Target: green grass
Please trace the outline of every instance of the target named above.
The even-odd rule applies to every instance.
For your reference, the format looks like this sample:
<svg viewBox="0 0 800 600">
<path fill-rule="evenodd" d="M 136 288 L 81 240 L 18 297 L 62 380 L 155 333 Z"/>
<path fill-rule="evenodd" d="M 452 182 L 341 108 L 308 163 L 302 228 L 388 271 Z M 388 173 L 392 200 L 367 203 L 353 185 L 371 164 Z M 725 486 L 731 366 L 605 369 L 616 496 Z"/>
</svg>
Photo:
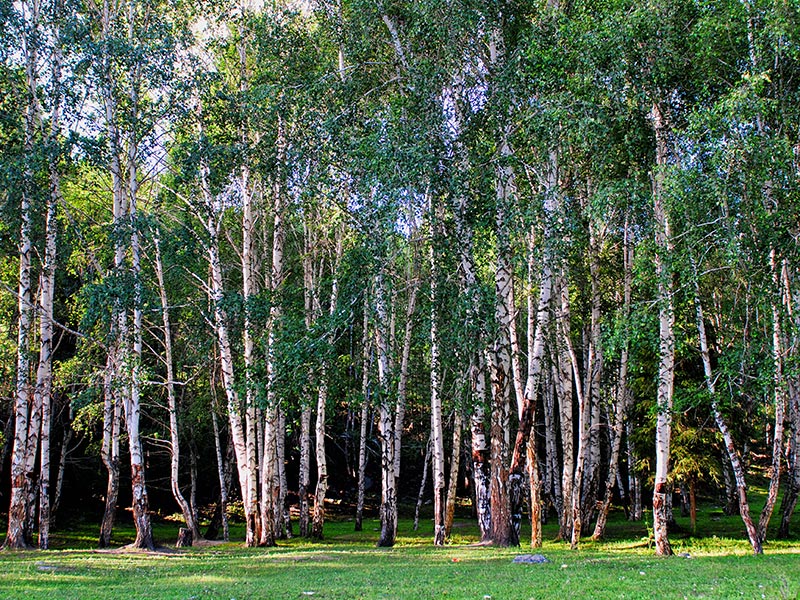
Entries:
<svg viewBox="0 0 800 600">
<path fill-rule="evenodd" d="M 717 508 L 701 510 L 697 536 L 677 532 L 670 537 L 676 552 L 689 552 L 692 558 L 654 558 L 645 524 L 630 524 L 617 515 L 611 519 L 606 542 L 585 542 L 578 551 L 572 551 L 563 543 L 552 541 L 556 531 L 554 523 L 545 527 L 545 546 L 539 551 L 552 562 L 540 565 L 513 564 L 512 557 L 532 551 L 528 548 L 508 549 L 468 546 L 476 541 L 477 529 L 471 521 L 457 522 L 452 544 L 440 549 L 431 545 L 432 527 L 428 519 L 420 532 L 413 532 L 410 520 L 401 520 L 395 549 L 376 549 L 378 520 L 365 521 L 364 532 L 354 533 L 352 521 L 326 522 L 326 540 L 314 543 L 296 538 L 271 549 L 246 549 L 240 542 L 158 553 L 103 552 L 95 551 L 96 525 L 77 523 L 53 533 L 54 551 L 0 552 L 0 598 L 28 600 L 43 598 L 50 600 L 100 598 L 174 599 L 357 598 L 748 598 L 800 598 L 800 543 L 796 540 L 767 543 L 765 556 L 752 557 L 739 517 L 720 516 Z M 163 522 L 155 525 L 155 535 L 162 544 L 174 543 L 178 524 Z M 129 526 L 118 528 L 113 541 L 120 544 L 131 541 L 134 532 Z M 679 525 L 688 530 L 688 519 L 679 519 Z"/>
</svg>

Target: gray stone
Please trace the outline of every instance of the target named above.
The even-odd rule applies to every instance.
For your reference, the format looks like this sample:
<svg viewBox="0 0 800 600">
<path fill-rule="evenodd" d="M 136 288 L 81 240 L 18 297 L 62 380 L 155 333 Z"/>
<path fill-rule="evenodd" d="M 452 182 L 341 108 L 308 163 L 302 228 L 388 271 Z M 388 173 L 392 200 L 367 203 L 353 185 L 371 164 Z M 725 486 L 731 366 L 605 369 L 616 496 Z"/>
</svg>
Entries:
<svg viewBox="0 0 800 600">
<path fill-rule="evenodd" d="M 512 562 L 516 563 L 529 564 L 539 564 L 548 563 L 552 562 L 541 554 L 526 554 L 524 555 L 519 555 L 514 558 Z"/>
</svg>

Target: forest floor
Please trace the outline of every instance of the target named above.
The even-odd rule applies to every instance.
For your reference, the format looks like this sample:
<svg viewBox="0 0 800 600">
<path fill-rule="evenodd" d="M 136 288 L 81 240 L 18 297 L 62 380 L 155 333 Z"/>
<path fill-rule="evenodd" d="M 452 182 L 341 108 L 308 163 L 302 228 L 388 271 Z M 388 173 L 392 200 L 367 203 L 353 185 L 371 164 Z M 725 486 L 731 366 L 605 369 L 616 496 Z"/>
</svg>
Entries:
<svg viewBox="0 0 800 600">
<path fill-rule="evenodd" d="M 242 527 L 233 527 L 231 543 L 202 543 L 192 548 L 174 549 L 179 524 L 166 520 L 154 522 L 154 535 L 165 551 L 153 553 L 96 550 L 97 523 L 74 521 L 52 532 L 53 551 L 0 552 L 0 599 L 47 600 L 106 598 L 167 600 L 302 598 L 474 598 L 478 599 L 581 598 L 800 598 L 800 537 L 766 543 L 764 556 L 753 557 L 739 516 L 724 516 L 718 506 L 700 506 L 697 531 L 691 535 L 688 518 L 677 517 L 679 529 L 670 535 L 676 556 L 665 560 L 654 557 L 646 523 L 629 523 L 621 512 L 611 515 L 606 541 L 584 541 L 578 551 L 571 551 L 566 543 L 555 541 L 558 526 L 552 521 L 544 527 L 544 547 L 532 551 L 524 536 L 522 548 L 502 549 L 478 545 L 475 522 L 465 519 L 456 522 L 450 544 L 442 548 L 432 547 L 432 522 L 424 518 L 419 531 L 413 531 L 412 519 L 400 519 L 397 544 L 392 550 L 375 548 L 380 528 L 377 519 L 365 519 L 363 532 L 354 532 L 353 520 L 342 518 L 326 522 L 326 540 L 316 542 L 295 538 L 281 541 L 276 548 L 244 548 Z M 123 523 L 116 528 L 112 542 L 121 546 L 133 540 L 133 526 Z M 513 557 L 532 553 L 541 554 L 550 561 L 543 564 L 516 564 Z"/>
</svg>

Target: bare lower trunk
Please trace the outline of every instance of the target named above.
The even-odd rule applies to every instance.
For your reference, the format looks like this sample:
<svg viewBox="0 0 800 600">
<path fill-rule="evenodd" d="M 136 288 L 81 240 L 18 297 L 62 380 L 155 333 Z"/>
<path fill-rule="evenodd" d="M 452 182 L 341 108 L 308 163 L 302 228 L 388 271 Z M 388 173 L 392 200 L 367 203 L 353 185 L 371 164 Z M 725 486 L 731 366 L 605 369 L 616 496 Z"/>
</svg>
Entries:
<svg viewBox="0 0 800 600">
<path fill-rule="evenodd" d="M 307 538 L 310 534 L 310 507 L 309 503 L 310 471 L 310 449 L 311 443 L 310 439 L 311 417 L 312 412 L 310 406 L 304 406 L 301 412 L 300 423 L 300 459 L 298 485 L 299 507 L 299 535 Z"/>
<path fill-rule="evenodd" d="M 104 384 L 104 424 L 101 457 L 107 472 L 107 487 L 104 513 L 101 523 L 99 538 L 99 548 L 109 548 L 111 541 L 111 536 L 116 514 L 119 485 L 120 466 L 119 462 L 120 450 L 119 446 L 120 440 L 122 402 L 116 396 L 116 391 L 112 388 L 111 359 L 109 358 L 106 370 Z"/>
<path fill-rule="evenodd" d="M 531 428 L 529 441 L 527 448 L 527 462 L 528 478 L 530 489 L 531 548 L 540 548 L 542 545 L 542 504 L 541 483 L 536 448 L 535 429 Z"/>
<path fill-rule="evenodd" d="M 217 466 L 217 472 L 220 488 L 220 518 L 223 529 L 223 541 L 229 541 L 229 527 L 227 514 L 228 496 L 228 487 L 225 475 L 225 466 L 221 446 L 220 434 L 216 410 L 216 384 L 212 376 L 211 388 L 214 401 L 211 410 L 212 422 L 214 437 Z"/>
<path fill-rule="evenodd" d="M 628 466 L 628 489 L 630 500 L 630 509 L 628 517 L 629 521 L 641 521 L 643 517 L 643 509 L 641 487 L 641 479 L 638 472 L 637 457 L 634 444 L 632 439 L 633 429 L 632 423 L 628 420 L 626 423 L 626 454 Z"/>
<path fill-rule="evenodd" d="M 544 366 L 545 334 L 549 326 L 550 308 L 553 284 L 553 274 L 551 266 L 552 254 L 549 249 L 544 252 L 544 258 L 539 279 L 539 301 L 534 305 L 533 296 L 529 293 L 527 311 L 527 340 L 529 351 L 527 378 L 524 391 L 518 431 L 515 440 L 509 473 L 510 514 L 514 545 L 519 545 L 523 491 L 523 473 L 526 459 L 531 459 L 536 462 L 536 442 L 534 425 L 536 420 L 536 407 Z M 556 153 L 552 153 L 549 172 L 550 176 L 545 207 L 547 211 L 554 211 L 556 205 L 557 165 Z M 537 512 L 539 508 L 541 491 L 537 464 L 529 464 L 528 475 L 529 483 L 535 478 L 535 488 L 530 491 L 536 496 Z M 532 288 L 534 280 L 533 249 L 533 230 L 529 237 L 528 276 L 528 285 Z M 532 532 L 537 539 L 541 537 L 540 530 Z M 546 229 L 545 238 L 549 239 L 549 229 Z M 541 518 L 534 528 L 539 529 Z"/>
<path fill-rule="evenodd" d="M 325 516 L 325 509 L 324 504 L 328 486 L 328 480 L 327 461 L 325 451 L 325 428 L 328 387 L 327 380 L 327 370 L 323 369 L 320 386 L 318 392 L 318 398 L 315 431 L 316 456 L 317 468 L 317 482 L 314 503 L 311 537 L 315 539 L 322 539 Z"/>
<path fill-rule="evenodd" d="M 170 449 L 171 459 L 170 480 L 173 496 L 183 516 L 187 527 L 192 533 L 192 541 L 203 538 L 192 513 L 190 506 L 181 492 L 179 479 L 180 461 L 180 435 L 178 421 L 178 408 L 175 389 L 172 344 L 172 336 L 171 323 L 160 248 L 160 240 L 157 233 L 154 239 L 154 252 L 156 272 L 161 303 L 162 321 L 164 340 L 164 360 L 166 367 L 166 383 L 170 432 Z"/>
<path fill-rule="evenodd" d="M 74 433 L 72 426 L 72 410 L 70 407 L 70 415 L 68 420 L 65 424 L 62 440 L 54 492 L 54 496 L 51 509 L 51 526 L 55 523 L 62 496 L 64 476 L 66 465 L 66 461 L 70 451 L 69 447 Z"/>
<path fill-rule="evenodd" d="M 778 539 L 788 539 L 789 533 L 790 521 L 800 495 L 800 386 L 795 378 L 788 378 L 788 382 L 791 431 L 789 436 L 790 444 L 788 478 L 781 508 L 782 517 L 777 535 Z"/>
<path fill-rule="evenodd" d="M 431 435 L 430 442 L 432 466 L 434 507 L 434 545 L 439 546 L 444 545 L 446 534 L 445 511 L 446 498 L 444 464 L 444 439 L 442 418 L 441 383 L 441 369 L 438 324 L 437 304 L 438 300 L 438 266 L 435 253 L 434 242 L 430 249 L 431 283 L 431 317 L 430 334 L 431 348 L 430 369 Z M 431 237 L 436 238 L 436 230 Z"/>
<path fill-rule="evenodd" d="M 462 439 L 463 419 L 460 412 L 456 410 L 453 421 L 453 436 L 448 485 L 445 507 L 445 538 L 449 538 L 452 530 L 456 500 L 456 496 L 461 453 Z"/>
<path fill-rule="evenodd" d="M 697 273 L 695 267 L 695 293 L 694 300 L 696 312 L 696 319 L 698 331 L 706 385 L 711 398 L 711 408 L 718 428 L 723 438 L 728 459 L 735 478 L 739 505 L 739 511 L 746 529 L 749 540 L 755 554 L 763 554 L 762 538 L 751 519 L 745 479 L 745 473 L 739 453 L 734 444 L 733 438 L 717 403 L 716 382 L 712 369 L 708 339 L 706 333 L 703 309 L 700 297 L 699 284 L 696 279 Z M 692 509 L 694 512 L 694 482 L 692 482 Z"/>
<path fill-rule="evenodd" d="M 772 303 L 773 365 L 773 375 L 775 415 L 770 481 L 766 501 L 759 518 L 758 529 L 762 544 L 767 538 L 767 531 L 770 519 L 776 503 L 780 484 L 780 478 L 786 398 L 786 385 L 783 372 L 784 354 L 784 345 L 782 329 L 782 317 L 780 305 L 774 299 Z M 770 255 L 770 261 L 775 287 L 780 290 L 779 267 L 774 248 Z"/>
<path fill-rule="evenodd" d="M 623 305 L 624 333 L 625 337 L 620 357 L 619 376 L 614 404 L 614 419 L 611 433 L 612 443 L 605 492 L 593 535 L 593 540 L 599 540 L 604 536 L 607 519 L 613 495 L 614 486 L 618 477 L 619 459 L 627 409 L 630 397 L 628 386 L 628 360 L 629 350 L 628 339 L 629 335 L 628 322 L 630 318 L 631 304 L 633 259 L 632 248 L 629 237 L 629 224 L 626 216 L 624 229 L 623 252 L 623 270 L 624 274 L 623 289 Z"/>
<path fill-rule="evenodd" d="M 369 413 L 369 380 L 370 355 L 369 312 L 369 301 L 365 294 L 364 306 L 363 329 L 362 387 L 362 400 L 360 420 L 358 473 L 358 494 L 355 521 L 355 531 L 361 531 L 362 527 L 365 489 L 365 477 L 367 457 L 366 448 Z"/>
<path fill-rule="evenodd" d="M 560 525 L 559 534 L 562 540 L 571 540 L 572 534 L 572 505 L 574 492 L 573 487 L 575 476 L 575 457 L 573 411 L 574 401 L 574 388 L 570 357 L 565 343 L 558 342 L 554 378 L 556 385 L 559 410 L 563 468 L 562 473 L 563 513 Z M 569 291 L 563 278 L 559 277 L 557 286 L 558 290 L 558 307 L 555 337 L 559 340 L 570 336 L 568 315 L 569 311 Z"/>
<path fill-rule="evenodd" d="M 474 481 L 476 510 L 481 539 L 485 542 L 491 539 L 491 506 L 489 460 L 489 452 L 485 427 L 485 412 L 483 404 L 486 396 L 486 389 L 485 364 L 482 351 L 477 353 L 473 386 L 473 411 L 470 422 L 473 481 Z"/>
<path fill-rule="evenodd" d="M 419 518 L 421 509 L 423 502 L 425 490 L 428 478 L 429 466 L 431 461 L 432 447 L 432 438 L 429 436 L 423 463 L 423 471 L 416 503 L 413 529 L 417 532 L 419 525 Z"/>
<path fill-rule="evenodd" d="M 376 293 L 375 304 L 377 321 L 375 329 L 375 346 L 378 357 L 378 382 L 380 390 L 379 417 L 379 424 L 378 428 L 381 447 L 381 467 L 382 489 L 380 517 L 381 517 L 381 530 L 378 547 L 391 547 L 395 544 L 397 525 L 397 505 L 395 471 L 394 418 L 387 398 L 389 370 L 388 341 L 386 330 L 387 315 L 383 277 L 381 273 L 377 279 L 375 289 Z"/>
</svg>

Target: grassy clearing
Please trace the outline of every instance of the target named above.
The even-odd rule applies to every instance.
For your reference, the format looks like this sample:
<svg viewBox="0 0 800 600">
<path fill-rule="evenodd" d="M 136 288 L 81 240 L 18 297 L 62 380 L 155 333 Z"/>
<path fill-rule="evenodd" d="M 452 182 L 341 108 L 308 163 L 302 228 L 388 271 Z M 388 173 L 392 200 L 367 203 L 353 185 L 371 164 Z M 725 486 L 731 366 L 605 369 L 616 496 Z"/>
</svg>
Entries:
<svg viewBox="0 0 800 600">
<path fill-rule="evenodd" d="M 468 546 L 476 541 L 477 531 L 472 522 L 458 522 L 451 545 L 439 549 L 431 547 L 432 527 L 427 520 L 420 532 L 413 532 L 410 520 L 401 520 L 397 547 L 388 550 L 376 548 L 378 520 L 365 521 L 365 532 L 354 533 L 352 521 L 326 523 L 327 540 L 315 543 L 295 538 L 272 549 L 246 549 L 241 543 L 219 544 L 153 554 L 94 551 L 96 527 L 80 523 L 59 532 L 53 540 L 60 549 L 47 552 L 0 553 L 0 598 L 21 600 L 111 598 L 164 599 L 363 598 L 562 598 L 566 595 L 583 598 L 800 598 L 800 542 L 768 542 L 765 556 L 752 557 L 738 518 L 721 516 L 712 508 L 701 515 L 697 537 L 678 532 L 671 537 L 677 552 L 689 552 L 692 558 L 657 559 L 649 547 L 646 525 L 628 523 L 619 516 L 611 521 L 607 541 L 586 543 L 575 553 L 562 543 L 548 540 L 540 551 L 552 562 L 540 565 L 513 564 L 512 557 L 531 550 Z M 160 522 L 154 531 L 159 541 L 174 543 L 177 524 Z M 119 528 L 113 541 L 122 544 L 133 539 L 132 528 Z M 552 540 L 556 531 L 552 523 L 545 528 L 545 538 Z M 682 518 L 678 525 L 689 528 Z"/>
</svg>

